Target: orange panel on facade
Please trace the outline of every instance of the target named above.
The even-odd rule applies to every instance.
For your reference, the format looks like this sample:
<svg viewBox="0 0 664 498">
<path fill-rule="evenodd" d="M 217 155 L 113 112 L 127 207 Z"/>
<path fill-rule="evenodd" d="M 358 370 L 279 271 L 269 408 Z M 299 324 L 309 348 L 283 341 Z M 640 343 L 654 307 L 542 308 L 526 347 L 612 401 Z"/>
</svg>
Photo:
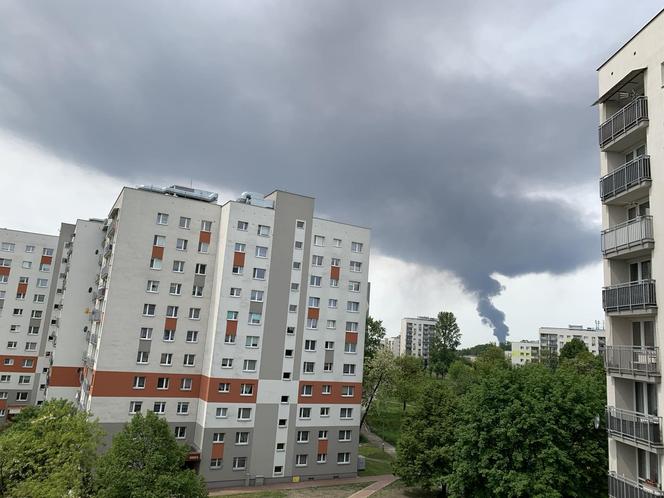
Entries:
<svg viewBox="0 0 664 498">
<path fill-rule="evenodd" d="M 300 380 L 298 387 L 298 403 L 303 404 L 361 404 L 362 384 L 357 382 L 329 381 L 310 381 Z M 301 394 L 303 385 L 312 385 L 312 396 L 305 396 Z M 342 396 L 343 386 L 349 386 L 353 388 L 353 396 Z M 323 394 L 323 386 L 329 386 L 329 394 Z"/>
<path fill-rule="evenodd" d="M 153 246 L 152 251 L 152 258 L 163 259 L 164 252 L 164 248 L 159 246 Z"/>
<path fill-rule="evenodd" d="M 26 294 L 28 285 L 27 283 L 19 283 L 17 286 L 17 293 L 20 294 Z"/>
<path fill-rule="evenodd" d="M 237 332 L 238 325 L 238 321 L 236 320 L 227 320 L 226 325 L 226 335 L 230 335 L 235 336 Z"/>
<path fill-rule="evenodd" d="M 164 326 L 165 330 L 175 330 L 177 325 L 177 318 L 166 318 L 165 320 L 165 324 Z"/>
<path fill-rule="evenodd" d="M 52 262 L 52 257 L 50 256 L 42 256 L 40 262 L 42 264 L 49 264 L 49 266 Z"/>
<path fill-rule="evenodd" d="M 235 266 L 244 267 L 245 261 L 245 253 L 235 251 L 237 252 L 234 252 L 233 262 L 233 266 Z"/>
<path fill-rule="evenodd" d="M 346 332 L 345 335 L 345 341 L 346 343 L 357 344 L 358 338 L 358 333 L 354 332 Z"/>
<path fill-rule="evenodd" d="M 210 378 L 202 376 L 201 388 L 199 398 L 208 402 L 241 403 L 255 403 L 257 394 L 258 382 L 256 379 L 248 380 L 238 379 Z M 253 385 L 252 395 L 241 395 L 241 384 Z M 230 384 L 230 388 L 229 392 L 219 392 L 219 383 L 226 383 Z"/>
<path fill-rule="evenodd" d="M 81 375 L 82 367 L 74 367 L 54 366 L 50 369 L 49 386 L 54 387 L 80 387 L 81 383 L 80 381 Z"/>
<path fill-rule="evenodd" d="M 317 453 L 320 454 L 326 454 L 328 450 L 328 440 L 319 440 L 318 443 Z"/>
<path fill-rule="evenodd" d="M 4 356 L 0 355 L 0 372 L 21 372 L 28 373 L 36 371 L 37 357 L 33 356 L 20 356 L 8 355 Z M 23 360 L 32 360 L 32 367 L 23 367 Z M 13 359 L 13 364 L 9 365 L 5 364 L 5 359 Z"/>
<path fill-rule="evenodd" d="M 199 235 L 199 242 L 209 244 L 211 240 L 211 232 L 203 231 L 201 231 Z"/>
<path fill-rule="evenodd" d="M 319 309 L 317 308 L 310 308 L 312 307 L 308 308 L 307 318 L 314 319 L 318 319 L 319 317 Z"/>
<path fill-rule="evenodd" d="M 10 267 L 1 266 L 0 269 L 0 276 L 8 276 L 10 273 Z"/>
<path fill-rule="evenodd" d="M 212 447 L 211 458 L 223 458 L 224 450 L 224 443 L 213 443 Z"/>
<path fill-rule="evenodd" d="M 339 280 L 340 276 L 340 267 L 336 266 L 332 266 L 330 270 L 330 278 L 332 279 Z"/>
</svg>

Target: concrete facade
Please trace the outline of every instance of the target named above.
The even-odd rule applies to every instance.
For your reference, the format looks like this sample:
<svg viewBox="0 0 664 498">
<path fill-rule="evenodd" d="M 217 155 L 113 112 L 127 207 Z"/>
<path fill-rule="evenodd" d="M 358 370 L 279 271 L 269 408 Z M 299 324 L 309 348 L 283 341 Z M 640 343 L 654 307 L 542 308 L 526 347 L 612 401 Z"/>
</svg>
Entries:
<svg viewBox="0 0 664 498">
<path fill-rule="evenodd" d="M 511 351 L 505 356 L 510 360 L 512 365 L 517 366 L 535 362 L 535 363 L 539 362 L 539 353 L 540 341 L 532 341 L 524 340 L 511 343 Z"/>
<path fill-rule="evenodd" d="M 429 353 L 429 342 L 437 320 L 433 318 L 421 316 L 414 318 L 403 318 L 401 322 L 399 352 L 400 355 L 410 355 L 422 358 L 425 365 L 428 365 Z"/>
<path fill-rule="evenodd" d="M 606 343 L 606 331 L 603 329 L 598 329 L 576 325 L 570 325 L 567 327 L 541 327 L 539 330 L 539 336 L 540 356 L 546 356 L 548 355 L 557 356 L 564 345 L 574 339 L 581 340 L 586 346 L 590 352 L 596 355 L 603 355 Z"/>
</svg>

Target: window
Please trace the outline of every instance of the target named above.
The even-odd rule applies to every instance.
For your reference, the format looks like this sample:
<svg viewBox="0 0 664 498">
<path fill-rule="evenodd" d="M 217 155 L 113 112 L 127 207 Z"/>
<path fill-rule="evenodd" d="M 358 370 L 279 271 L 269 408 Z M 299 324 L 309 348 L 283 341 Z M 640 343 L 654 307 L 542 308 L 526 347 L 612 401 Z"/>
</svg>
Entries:
<svg viewBox="0 0 664 498">
<path fill-rule="evenodd" d="M 172 365 L 172 353 L 161 353 L 160 365 L 164 366 L 168 366 Z"/>
<path fill-rule="evenodd" d="M 235 243 L 235 249 L 234 247 L 235 252 L 245 253 L 246 248 L 246 244 L 242 243 Z"/>
<path fill-rule="evenodd" d="M 354 292 L 360 292 L 360 282 L 358 281 L 349 281 L 348 288 L 349 291 Z"/>
<path fill-rule="evenodd" d="M 215 433 L 213 433 L 213 443 L 223 443 L 224 441 L 225 433 L 217 432 Z"/>
<path fill-rule="evenodd" d="M 44 272 L 49 272 L 51 268 L 51 265 L 46 263 L 40 263 L 39 267 L 39 271 Z"/>
<path fill-rule="evenodd" d="M 361 272 L 361 268 L 362 264 L 361 262 L 353 261 L 351 261 L 350 264 L 350 271 L 353 272 Z"/>
<path fill-rule="evenodd" d="M 231 287 L 230 292 L 230 296 L 233 297 L 241 297 L 241 288 Z"/>
<path fill-rule="evenodd" d="M 343 367 L 343 374 L 346 375 L 355 375 L 355 364 L 344 364 Z"/>
<path fill-rule="evenodd" d="M 47 256 L 53 256 L 54 250 L 51 248 L 44 248 L 42 252 L 42 255 Z"/>
<path fill-rule="evenodd" d="M 232 466 L 233 470 L 245 470 L 246 468 L 246 463 L 247 457 L 234 457 L 233 460 L 233 464 Z"/>
<path fill-rule="evenodd" d="M 201 231 L 207 232 L 211 232 L 212 222 L 213 221 L 206 220 L 202 220 L 201 223 Z"/>
<path fill-rule="evenodd" d="M 17 293 L 16 296 L 16 300 L 24 300 L 26 294 L 24 293 Z"/>
<path fill-rule="evenodd" d="M 308 318 L 307 321 L 307 328 L 312 329 L 317 329 L 318 327 L 318 319 L 314 318 Z"/>
<path fill-rule="evenodd" d="M 184 266 L 185 262 L 176 260 L 173 263 L 172 271 L 178 273 L 183 273 L 184 271 Z"/>
<path fill-rule="evenodd" d="M 341 260 L 338 258 L 331 258 L 331 266 L 334 267 L 340 267 L 341 263 Z"/>
<path fill-rule="evenodd" d="M 149 356 L 149 352 L 145 351 L 139 351 L 137 354 L 137 358 L 136 362 L 139 364 L 147 364 L 148 362 Z"/>
<path fill-rule="evenodd" d="M 32 266 L 32 262 L 28 261 L 23 261 L 22 264 L 22 268 L 26 269 L 30 269 Z M 0 267 L 1 266 L 10 266 L 11 264 L 11 260 L 0 260 Z M 10 263 L 6 265 L 2 264 L 1 263 L 6 261 L 6 262 Z"/>
<path fill-rule="evenodd" d="M 40 278 L 37 279 L 37 285 L 35 285 L 39 288 L 47 288 L 48 286 L 48 279 Z"/>
<path fill-rule="evenodd" d="M 278 422 L 278 427 L 279 427 L 283 428 L 287 426 L 287 419 L 279 419 Z"/>
<path fill-rule="evenodd" d="M 232 368 L 233 360 L 232 358 L 222 358 L 221 364 L 221 368 Z"/>
<path fill-rule="evenodd" d="M 17 347 L 17 341 L 8 341 L 7 346 L 8 349 L 16 349 Z"/>
<path fill-rule="evenodd" d="M 240 266 L 233 266 L 232 269 L 232 274 L 238 275 L 242 275 L 244 267 Z"/>
<path fill-rule="evenodd" d="M 363 249 L 363 244 L 358 242 L 351 242 L 351 252 L 357 253 L 361 253 Z"/>
<path fill-rule="evenodd" d="M 164 414 L 165 412 L 166 403 L 161 401 L 159 402 L 154 402 L 153 407 L 153 412 L 157 414 Z"/>
<path fill-rule="evenodd" d="M 242 431 L 240 432 L 236 432 L 235 443 L 237 445 L 247 445 L 249 442 L 249 432 Z"/>
<path fill-rule="evenodd" d="M 318 235 L 314 235 L 314 245 L 317 246 L 324 246 L 325 241 L 325 237 L 323 236 Z"/>
<path fill-rule="evenodd" d="M 195 274 L 198 275 L 206 275 L 206 264 L 197 263 L 195 267 Z"/>
<path fill-rule="evenodd" d="M 341 395 L 343 397 L 350 397 L 354 396 L 354 386 L 344 385 L 342 386 Z"/>
<path fill-rule="evenodd" d="M 244 221 L 238 221 L 237 224 L 237 230 L 242 231 L 247 231 L 248 227 L 248 222 Z"/>
<path fill-rule="evenodd" d="M 327 459 L 327 454 L 325 453 L 320 453 L 318 454 L 317 455 L 317 463 L 324 464 L 322 463 L 326 463 Z"/>
<path fill-rule="evenodd" d="M 353 409 L 351 408 L 347 408 L 344 407 L 340 408 L 340 418 L 343 419 L 348 419 L 352 418 L 352 413 Z"/>
<path fill-rule="evenodd" d="M 230 383 L 219 383 L 218 386 L 218 392 L 223 393 L 229 393 L 230 391 Z"/>
<path fill-rule="evenodd" d="M 187 343 L 197 343 L 198 341 L 198 331 L 194 330 L 188 330 L 186 334 L 186 339 L 185 339 Z"/>
<path fill-rule="evenodd" d="M 256 313 L 250 312 L 249 314 L 249 318 L 248 323 L 254 325 L 259 325 L 261 322 L 262 318 L 262 314 L 260 313 Z"/>
<path fill-rule="evenodd" d="M 0 392 L 0 399 L 8 399 L 8 392 L 4 391 L 6 392 Z"/>
<path fill-rule="evenodd" d="M 170 318 L 177 318 L 178 316 L 179 307 L 177 306 L 167 306 L 166 312 L 166 316 Z"/>
<path fill-rule="evenodd" d="M 142 406 L 142 402 L 140 401 L 131 401 L 129 405 L 129 414 L 133 414 L 141 412 Z"/>
<path fill-rule="evenodd" d="M 262 225 L 259 224 L 258 227 L 257 234 L 260 236 L 264 236 L 266 237 L 270 235 L 271 230 L 270 226 Z"/>
<path fill-rule="evenodd" d="M 324 365 L 323 371 L 328 373 L 333 371 L 333 362 L 325 362 Z"/>
<path fill-rule="evenodd" d="M 259 290 L 252 290 L 250 300 L 256 302 L 263 302 L 264 292 L 265 291 Z"/>
<path fill-rule="evenodd" d="M 251 418 L 251 412 L 252 408 L 246 407 L 239 407 L 237 413 L 237 419 L 240 420 L 250 420 Z"/>
<path fill-rule="evenodd" d="M 246 339 L 245 346 L 248 348 L 257 348 L 259 344 L 259 337 L 257 336 L 247 336 Z"/>
<path fill-rule="evenodd" d="M 305 221 L 301 220 L 296 220 L 296 228 L 299 229 L 304 229 L 305 227 Z"/>
<path fill-rule="evenodd" d="M 279 475 L 283 474 L 283 466 L 279 465 L 274 467 L 274 473 L 275 475 Z"/>
<path fill-rule="evenodd" d="M 6 383 L 11 381 L 11 375 L 3 374 L 1 375 L 0 376 L 0 382 Z"/>
<path fill-rule="evenodd" d="M 349 464 L 350 462 L 350 452 L 342 452 L 337 454 L 337 464 Z"/>
<path fill-rule="evenodd" d="M 216 418 L 227 418 L 227 411 L 228 411 L 227 407 L 217 407 L 216 410 L 215 414 Z"/>
<path fill-rule="evenodd" d="M 358 332 L 358 323 L 356 322 L 346 322 L 346 329 L 344 330 L 351 332 Z"/>
<path fill-rule="evenodd" d="M 287 326 L 286 333 L 288 335 L 293 335 L 295 332 L 295 327 L 291 326 L 289 326 L 288 328 Z"/>
<path fill-rule="evenodd" d="M 190 308 L 189 311 L 189 318 L 193 320 L 199 320 L 200 318 L 200 308 Z"/>
<path fill-rule="evenodd" d="M 296 250 L 301 250 L 303 247 L 303 242 L 301 241 L 295 241 L 295 245 L 294 246 Z"/>
<path fill-rule="evenodd" d="M 285 357 L 288 358 L 292 358 L 293 356 L 293 349 L 286 349 L 285 352 Z"/>
<path fill-rule="evenodd" d="M 309 407 L 300 407 L 299 412 L 299 418 L 304 419 L 310 419 L 311 417 L 311 408 Z"/>
<path fill-rule="evenodd" d="M 36 303 L 44 303 L 45 301 L 45 295 L 43 294 L 35 294 L 33 298 L 33 302 Z"/>
<path fill-rule="evenodd" d="M 305 443 L 309 442 L 309 431 L 298 431 L 297 434 L 297 442 L 300 443 Z"/>
<path fill-rule="evenodd" d="M 299 290 L 299 283 L 293 282 L 290 287 L 291 291 L 294 292 L 298 292 Z"/>
<path fill-rule="evenodd" d="M 334 247 L 340 248 L 342 245 L 342 240 L 334 237 L 333 242 Z"/>
<path fill-rule="evenodd" d="M 336 320 L 327 320 L 326 324 L 326 328 L 329 329 L 336 329 Z"/>
<path fill-rule="evenodd" d="M 39 310 L 33 310 L 31 314 L 31 318 L 41 319 L 43 314 L 43 311 Z"/>
<path fill-rule="evenodd" d="M 227 311 L 227 320 L 237 320 L 238 318 L 238 311 Z"/>
<path fill-rule="evenodd" d="M 16 395 L 16 401 L 20 402 L 24 402 L 28 401 L 29 393 L 27 392 L 17 392 Z"/>
<path fill-rule="evenodd" d="M 296 313 L 297 311 L 297 305 L 295 304 L 289 304 L 289 312 L 292 313 Z"/>
<path fill-rule="evenodd" d="M 328 302 L 328 308 L 334 309 L 338 308 L 337 307 L 338 302 L 337 299 L 329 299 Z"/>
<path fill-rule="evenodd" d="M 304 350 L 306 351 L 310 351 L 311 352 L 316 350 L 316 341 L 314 340 L 305 340 Z"/>
<path fill-rule="evenodd" d="M 186 251 L 187 249 L 188 244 L 188 240 L 179 238 L 176 241 L 176 250 L 182 251 Z"/>
<path fill-rule="evenodd" d="M 148 316 L 152 317 L 155 316 L 156 306 L 155 304 L 151 304 L 145 303 L 143 309 L 143 316 Z"/>
<path fill-rule="evenodd" d="M 27 375 L 22 375 L 20 376 L 19 377 L 18 384 L 29 384 L 31 379 L 31 376 Z"/>
<path fill-rule="evenodd" d="M 25 351 L 36 351 L 37 347 L 37 343 L 35 342 L 26 342 L 25 345 Z"/>
<path fill-rule="evenodd" d="M 224 342 L 226 344 L 235 344 L 236 342 L 236 335 L 225 335 Z"/>
<path fill-rule="evenodd" d="M 337 279 L 331 278 L 329 282 L 330 282 L 330 287 L 335 288 L 337 288 L 339 285 L 339 280 Z"/>
<path fill-rule="evenodd" d="M 184 354 L 183 361 L 183 365 L 186 366 L 194 366 L 195 364 L 195 354 Z"/>
<path fill-rule="evenodd" d="M 332 394 L 331 393 L 331 385 L 329 384 L 324 384 L 323 386 L 322 384 L 321 394 L 326 395 Z"/>
<path fill-rule="evenodd" d="M 23 309 L 18 308 L 14 308 L 13 311 L 13 316 L 22 316 L 23 314 Z"/>
<path fill-rule="evenodd" d="M 145 377 L 141 376 L 135 376 L 134 379 L 133 385 L 133 389 L 144 389 L 145 387 Z"/>
<path fill-rule="evenodd" d="M 159 247 L 165 247 L 166 237 L 161 235 L 155 235 L 153 239 L 153 245 Z"/>
<path fill-rule="evenodd" d="M 159 270 L 163 269 L 162 268 L 162 260 L 158 258 L 152 258 L 150 259 L 150 263 L 149 265 L 150 269 Z"/>
<path fill-rule="evenodd" d="M 256 254 L 255 254 L 257 258 L 267 258 L 268 250 L 268 248 L 266 247 L 260 246 L 256 246 Z"/>
<path fill-rule="evenodd" d="M 25 252 L 28 253 L 34 253 L 35 249 L 35 246 L 33 245 L 26 245 L 25 248 Z"/>
<path fill-rule="evenodd" d="M 308 304 L 309 307 L 315 308 L 319 308 L 320 304 L 320 298 L 316 297 L 309 297 Z"/>
<path fill-rule="evenodd" d="M 301 391 L 301 395 L 309 397 L 312 396 L 313 392 L 313 387 L 314 386 L 305 384 L 306 385 L 302 385 Z"/>
<path fill-rule="evenodd" d="M 20 332 L 20 328 L 21 329 L 20 325 L 10 325 L 10 332 L 16 332 L 14 333 Z"/>
<path fill-rule="evenodd" d="M 303 373 L 314 373 L 315 362 L 304 362 L 303 365 Z"/>
<path fill-rule="evenodd" d="M 209 243 L 201 241 L 199 241 L 198 248 L 198 252 L 201 253 L 208 253 L 209 251 Z"/>
<path fill-rule="evenodd" d="M 180 390 L 185 391 L 190 391 L 192 388 L 192 382 L 193 382 L 191 378 L 182 378 L 180 382 Z"/>
<path fill-rule="evenodd" d="M 210 468 L 213 469 L 218 469 L 222 468 L 223 460 L 222 458 L 212 458 L 210 461 Z"/>
<path fill-rule="evenodd" d="M 157 219 L 156 223 L 160 225 L 167 225 L 168 223 L 168 219 L 169 215 L 165 213 L 158 213 L 157 215 Z"/>
<path fill-rule="evenodd" d="M 241 396 L 249 396 L 253 395 L 253 389 L 254 385 L 252 384 L 246 384 L 242 383 L 241 386 L 240 392 Z"/>
<path fill-rule="evenodd" d="M 12 260 L 10 259 L 4 258 L 0 258 L 0 267 L 11 267 L 11 264 Z M 31 262 L 27 261 L 23 261 L 23 268 L 28 268 L 28 270 L 31 266 Z M 26 263 L 28 263 L 27 267 Z"/>
<path fill-rule="evenodd" d="M 253 278 L 259 280 L 265 280 L 266 270 L 262 268 L 254 268 L 253 271 Z"/>
<path fill-rule="evenodd" d="M 175 439 L 185 439 L 186 437 L 186 426 L 175 426 L 174 431 Z"/>
<path fill-rule="evenodd" d="M 190 229 L 191 222 L 191 218 L 181 216 L 179 219 L 179 228 L 186 229 Z"/>
<path fill-rule="evenodd" d="M 139 339 L 144 340 L 151 340 L 152 338 L 152 333 L 153 329 L 144 327 L 140 329 L 139 335 Z"/>
<path fill-rule="evenodd" d="M 159 281 L 153 280 L 148 280 L 147 282 L 146 291 L 149 292 L 154 293 L 158 292 L 159 285 Z"/>
<path fill-rule="evenodd" d="M 0 245 L 0 250 L 6 252 L 14 252 L 15 247 L 15 243 L 3 242 Z"/>
<path fill-rule="evenodd" d="M 317 255 L 313 255 L 312 258 L 312 266 L 323 266 L 323 256 Z"/>
<path fill-rule="evenodd" d="M 320 287 L 321 285 L 322 277 L 318 276 L 312 275 L 310 277 L 310 285 L 313 287 Z"/>
<path fill-rule="evenodd" d="M 282 395 L 281 398 L 281 403 L 288 403 L 289 397 L 288 395 Z"/>
<path fill-rule="evenodd" d="M 292 268 L 295 270 L 300 270 L 301 268 L 301 262 L 297 261 L 294 261 L 293 264 Z"/>
<path fill-rule="evenodd" d="M 243 363 L 243 371 L 248 372 L 255 372 L 256 370 L 256 360 L 250 359 L 245 359 Z"/>
<path fill-rule="evenodd" d="M 14 359 L 12 358 L 5 358 L 3 362 L 4 365 L 6 366 L 10 366 L 14 364 Z"/>
<path fill-rule="evenodd" d="M 192 289 L 192 296 L 197 297 L 202 297 L 203 295 L 203 286 L 194 285 Z"/>
<path fill-rule="evenodd" d="M 29 282 L 29 278 L 27 277 L 19 277 L 19 283 L 23 283 L 27 284 Z"/>
<path fill-rule="evenodd" d="M 308 455 L 304 454 L 300 454 L 296 455 L 296 466 L 301 466 L 299 467 L 305 466 L 307 465 L 307 461 Z"/>
<path fill-rule="evenodd" d="M 358 312 L 359 310 L 359 302 L 349 301 L 347 303 L 347 307 L 346 311 L 351 312 Z"/>
</svg>

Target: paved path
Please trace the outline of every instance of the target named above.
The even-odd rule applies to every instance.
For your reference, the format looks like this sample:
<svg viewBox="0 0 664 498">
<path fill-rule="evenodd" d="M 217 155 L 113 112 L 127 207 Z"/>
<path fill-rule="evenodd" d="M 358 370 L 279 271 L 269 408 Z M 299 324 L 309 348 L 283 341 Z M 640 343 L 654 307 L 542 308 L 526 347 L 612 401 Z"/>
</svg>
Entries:
<svg viewBox="0 0 664 498">
<path fill-rule="evenodd" d="M 379 448 L 383 448 L 386 453 L 396 458 L 396 451 L 395 447 L 381 439 L 379 436 L 370 431 L 369 427 L 365 423 L 360 432 L 369 440 L 369 442 L 373 445 Z"/>
<path fill-rule="evenodd" d="M 364 476 L 352 478 L 323 480 L 314 480 L 295 483 L 289 482 L 250 487 L 230 488 L 219 490 L 214 490 L 209 493 L 209 497 L 249 493 L 254 493 L 263 491 L 296 489 L 331 486 L 335 486 L 358 483 L 372 483 L 368 488 L 380 482 L 385 484 L 373 491 L 369 494 L 357 496 L 368 496 L 379 489 L 393 482 L 396 478 L 390 474 L 385 475 L 373 476 Z"/>
<path fill-rule="evenodd" d="M 399 478 L 393 475 L 384 475 L 382 476 L 375 476 L 377 481 L 373 483 L 365 488 L 356 492 L 347 498 L 365 498 L 370 496 L 389 485 L 395 481 L 399 479 Z"/>
</svg>

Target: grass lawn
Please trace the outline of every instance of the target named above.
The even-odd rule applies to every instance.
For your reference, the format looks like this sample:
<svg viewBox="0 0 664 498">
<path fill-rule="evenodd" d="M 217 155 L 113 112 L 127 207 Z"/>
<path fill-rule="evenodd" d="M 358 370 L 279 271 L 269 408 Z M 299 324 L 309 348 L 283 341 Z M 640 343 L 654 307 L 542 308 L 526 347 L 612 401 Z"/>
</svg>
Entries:
<svg viewBox="0 0 664 498">
<path fill-rule="evenodd" d="M 241 498 L 346 498 L 352 494 L 370 485 L 372 482 L 366 482 L 329 486 L 325 486 L 285 490 L 279 490 L 245 493 L 240 493 L 226 496 Z"/>
<path fill-rule="evenodd" d="M 372 498 L 432 498 L 439 496 L 436 492 L 424 491 L 418 488 L 406 487 L 400 480 L 393 483 L 372 495 Z"/>
<path fill-rule="evenodd" d="M 366 462 L 366 466 L 365 470 L 357 472 L 359 476 L 372 476 L 383 475 L 392 473 L 391 463 L 393 459 L 390 455 L 386 453 L 380 448 L 378 448 L 367 443 L 361 443 L 359 449 L 359 454 L 365 456 Z"/>
<path fill-rule="evenodd" d="M 406 412 L 402 411 L 403 406 L 399 401 L 393 400 L 387 400 L 381 404 L 378 410 L 373 410 L 367 418 L 367 423 L 373 432 L 392 445 L 396 446 L 400 433 L 402 418 L 412 410 L 411 406 L 407 407 Z"/>
</svg>

